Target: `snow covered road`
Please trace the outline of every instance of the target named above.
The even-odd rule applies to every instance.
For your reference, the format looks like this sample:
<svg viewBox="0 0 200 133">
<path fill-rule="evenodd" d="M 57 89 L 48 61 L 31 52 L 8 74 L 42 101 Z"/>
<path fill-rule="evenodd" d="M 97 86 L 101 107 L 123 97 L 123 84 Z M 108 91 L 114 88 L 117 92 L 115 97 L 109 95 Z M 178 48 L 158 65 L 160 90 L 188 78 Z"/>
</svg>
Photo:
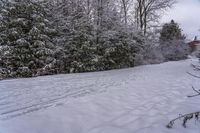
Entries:
<svg viewBox="0 0 200 133">
<path fill-rule="evenodd" d="M 135 68 L 126 69 L 91 73 L 73 74 L 39 77 L 35 78 L 8 80 L 0 81 L 0 133 L 200 133 L 200 124 L 193 121 L 189 122 L 188 128 L 184 129 L 181 127 L 181 123 L 177 123 L 173 129 L 168 129 L 164 127 L 171 119 L 176 117 L 180 114 L 188 113 L 192 111 L 196 111 L 200 110 L 200 97 L 190 98 L 186 96 L 194 93 L 191 88 L 193 84 L 197 89 L 200 85 L 200 80 L 190 76 L 186 72 L 194 72 L 190 65 L 193 60 L 184 60 L 186 61 L 171 62 L 155 65 L 140 66 Z"/>
</svg>

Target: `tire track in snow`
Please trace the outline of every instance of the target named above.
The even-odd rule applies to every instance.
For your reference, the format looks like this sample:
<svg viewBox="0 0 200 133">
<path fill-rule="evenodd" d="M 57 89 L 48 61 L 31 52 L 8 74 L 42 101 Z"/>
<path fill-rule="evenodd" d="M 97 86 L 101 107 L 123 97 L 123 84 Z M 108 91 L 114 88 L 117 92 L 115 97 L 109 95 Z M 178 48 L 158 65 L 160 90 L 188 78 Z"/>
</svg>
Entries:
<svg viewBox="0 0 200 133">
<path fill-rule="evenodd" d="M 64 89 L 59 89 L 61 92 L 59 94 L 55 94 L 47 93 L 49 88 L 45 89 L 44 92 L 46 94 L 38 99 L 37 100 L 37 96 L 33 98 L 27 99 L 26 98 L 28 97 L 23 97 L 26 99 L 21 98 L 21 96 L 32 93 L 32 91 L 21 91 L 21 94 L 11 94 L 5 98 L 8 98 L 8 101 L 3 103 L 0 103 L 0 120 L 7 120 L 12 118 L 15 117 L 23 115 L 36 111 L 54 106 L 61 101 L 70 98 L 75 98 L 83 96 L 88 94 L 100 92 L 104 91 L 107 88 L 111 86 L 119 85 L 119 83 L 111 82 L 106 84 L 106 83 L 100 81 L 100 85 L 99 83 L 98 85 L 96 80 L 95 82 L 91 84 L 91 83 L 87 85 L 87 84 L 83 86 L 81 83 L 80 87 L 71 88 L 70 90 Z M 20 101 L 14 101 L 15 97 L 19 97 Z M 102 88 L 100 89 L 94 89 L 96 88 Z M 9 99 L 9 97 L 12 97 L 12 99 Z M 25 92 L 24 94 L 22 93 Z"/>
<path fill-rule="evenodd" d="M 9 117 L 9 115 L 14 113 L 15 114 L 14 116 L 18 116 L 18 114 L 20 115 L 21 113 L 26 114 L 22 111 L 29 112 L 31 112 L 28 110 L 34 110 L 34 108 L 37 110 L 42 109 L 44 105 L 45 108 L 47 107 L 45 105 L 52 104 L 56 102 L 60 102 L 57 100 L 61 100 L 65 98 L 70 97 L 80 96 L 84 94 L 88 93 L 92 90 L 90 89 L 84 89 L 83 87 L 83 89 L 73 92 L 72 92 L 68 94 L 59 96 L 52 99 L 50 99 L 47 101 L 34 104 L 30 105 L 31 106 L 26 106 L 26 105 L 22 107 L 18 108 L 5 111 L 0 113 L 0 117 L 1 115 L 0 119 L 11 118 L 13 117 Z M 10 115 L 12 116 L 14 115 Z"/>
</svg>

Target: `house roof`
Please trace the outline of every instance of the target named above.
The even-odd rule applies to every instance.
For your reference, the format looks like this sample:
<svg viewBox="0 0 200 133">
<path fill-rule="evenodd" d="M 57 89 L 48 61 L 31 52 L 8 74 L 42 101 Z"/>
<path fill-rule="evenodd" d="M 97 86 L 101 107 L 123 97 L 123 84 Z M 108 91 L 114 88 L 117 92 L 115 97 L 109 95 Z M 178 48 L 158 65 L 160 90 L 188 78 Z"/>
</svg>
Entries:
<svg viewBox="0 0 200 133">
<path fill-rule="evenodd" d="M 190 45 L 196 45 L 200 44 L 200 40 L 194 40 L 190 42 L 187 43 Z"/>
</svg>

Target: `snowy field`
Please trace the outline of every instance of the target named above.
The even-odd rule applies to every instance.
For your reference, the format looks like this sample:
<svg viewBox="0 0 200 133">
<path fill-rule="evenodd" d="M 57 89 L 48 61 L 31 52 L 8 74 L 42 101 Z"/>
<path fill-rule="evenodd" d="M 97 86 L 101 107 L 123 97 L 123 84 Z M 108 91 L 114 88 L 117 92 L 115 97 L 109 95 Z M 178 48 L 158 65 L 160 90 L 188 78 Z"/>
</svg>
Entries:
<svg viewBox="0 0 200 133">
<path fill-rule="evenodd" d="M 187 95 L 193 94 L 192 85 L 198 89 L 200 86 L 200 79 L 197 79 L 187 74 L 189 72 L 199 74 L 195 72 L 190 65 L 195 60 L 189 59 L 189 60 L 174 62 L 163 63 L 165 64 L 141 66 L 134 68 L 102 72 L 48 76 L 33 78 L 8 80 L 0 81 L 0 133 L 200 133 L 200 124 L 193 120 L 188 123 L 188 127 L 185 130 L 181 125 L 181 121 L 177 121 L 172 129 L 167 129 L 165 126 L 170 120 L 178 116 L 178 115 L 200 110 L 200 97 L 187 98 Z"/>
</svg>

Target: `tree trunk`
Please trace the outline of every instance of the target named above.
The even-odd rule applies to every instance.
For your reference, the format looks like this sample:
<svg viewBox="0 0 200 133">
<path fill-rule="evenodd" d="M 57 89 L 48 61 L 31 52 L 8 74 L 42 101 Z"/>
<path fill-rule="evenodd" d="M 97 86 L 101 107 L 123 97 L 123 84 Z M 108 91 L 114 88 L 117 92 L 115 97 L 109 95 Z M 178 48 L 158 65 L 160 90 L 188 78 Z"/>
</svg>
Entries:
<svg viewBox="0 0 200 133">
<path fill-rule="evenodd" d="M 124 18 L 125 26 L 127 26 L 127 7 L 126 0 L 122 0 L 123 10 L 124 14 Z"/>
</svg>

